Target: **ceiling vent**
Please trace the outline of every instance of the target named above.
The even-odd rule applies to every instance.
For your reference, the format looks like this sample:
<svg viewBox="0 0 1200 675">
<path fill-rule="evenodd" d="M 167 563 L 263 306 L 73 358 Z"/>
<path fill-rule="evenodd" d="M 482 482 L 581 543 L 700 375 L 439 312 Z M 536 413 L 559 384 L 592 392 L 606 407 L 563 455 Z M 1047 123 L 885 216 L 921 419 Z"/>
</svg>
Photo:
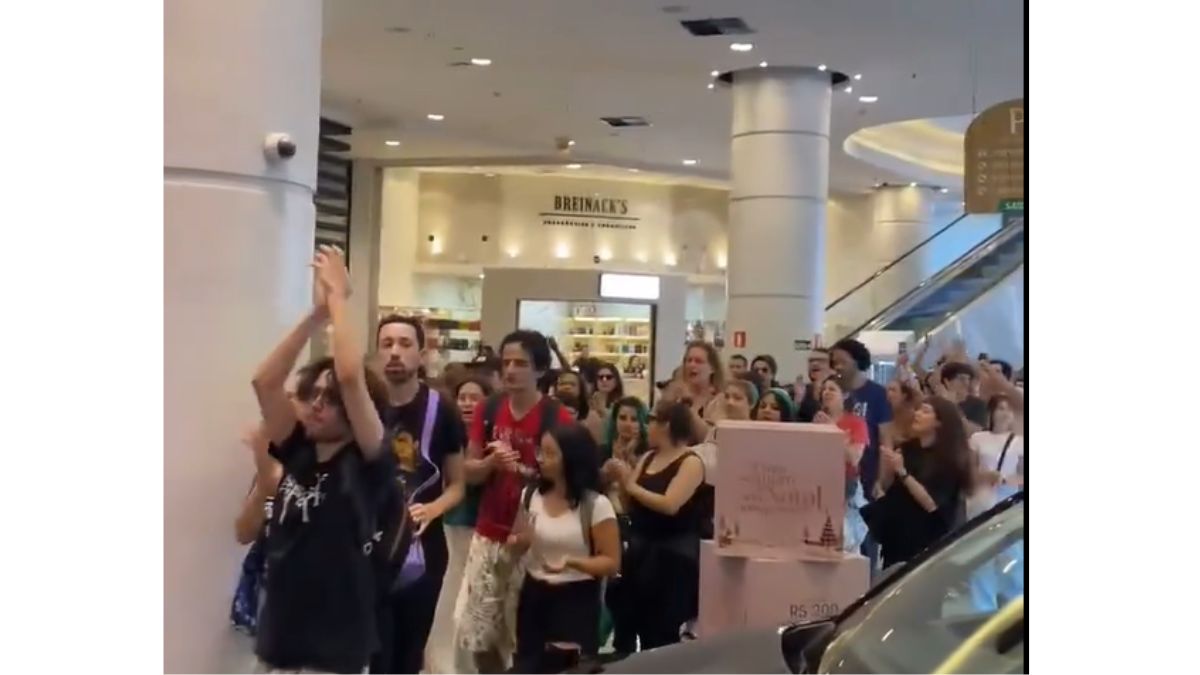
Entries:
<svg viewBox="0 0 1200 675">
<path fill-rule="evenodd" d="M 692 20 L 680 20 L 681 25 L 694 36 L 740 35 L 751 34 L 756 32 L 749 27 L 743 19 L 735 17 L 728 18 L 715 18 Z"/>
<path fill-rule="evenodd" d="M 646 127 L 651 125 L 644 117 L 636 116 L 618 116 L 616 117 L 603 117 L 600 119 L 611 127 L 621 128 L 632 127 Z"/>
</svg>

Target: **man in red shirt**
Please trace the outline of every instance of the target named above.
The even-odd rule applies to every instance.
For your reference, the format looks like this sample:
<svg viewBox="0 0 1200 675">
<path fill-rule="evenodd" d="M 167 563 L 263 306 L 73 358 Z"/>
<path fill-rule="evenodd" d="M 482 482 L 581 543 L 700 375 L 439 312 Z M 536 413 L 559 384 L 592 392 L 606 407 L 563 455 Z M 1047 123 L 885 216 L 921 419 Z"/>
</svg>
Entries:
<svg viewBox="0 0 1200 675">
<path fill-rule="evenodd" d="M 518 330 L 505 337 L 500 347 L 501 370 L 503 393 L 487 402 L 484 413 L 474 415 L 464 467 L 467 482 L 482 486 L 478 516 L 464 574 L 467 595 L 459 627 L 458 642 L 474 655 L 479 673 L 503 673 L 515 645 L 515 619 L 518 594 L 523 572 L 519 557 L 506 546 L 518 511 L 522 488 L 537 470 L 536 456 L 542 434 L 552 426 L 575 422 L 570 412 L 543 395 L 536 384 L 550 367 L 550 348 L 544 336 L 534 331 Z"/>
</svg>

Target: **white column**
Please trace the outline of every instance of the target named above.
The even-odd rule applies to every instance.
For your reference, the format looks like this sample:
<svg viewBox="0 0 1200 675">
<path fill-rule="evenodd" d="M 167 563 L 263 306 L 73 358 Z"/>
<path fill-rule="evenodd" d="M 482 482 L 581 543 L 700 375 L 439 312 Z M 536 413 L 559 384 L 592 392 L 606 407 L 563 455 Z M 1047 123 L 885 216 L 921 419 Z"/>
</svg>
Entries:
<svg viewBox="0 0 1200 675">
<path fill-rule="evenodd" d="M 902 185 L 877 188 L 872 196 L 873 225 L 870 237 L 864 242 L 863 253 L 872 256 L 876 270 L 891 263 L 929 237 L 934 232 L 934 187 Z M 865 321 L 884 309 L 936 272 L 931 246 L 923 246 L 898 263 L 865 288 L 870 293 L 871 311 L 861 319 Z"/>
<path fill-rule="evenodd" d="M 770 353 L 779 361 L 781 378 L 790 379 L 803 370 L 806 352 L 794 350 L 794 340 L 811 340 L 822 324 L 824 289 L 824 235 L 828 188 L 831 87 L 829 74 L 812 68 L 769 68 L 742 70 L 733 76 L 733 117 L 731 151 L 732 182 L 727 282 L 728 304 L 727 343 L 732 344 L 735 332 L 746 331 L 746 346 L 735 350 L 750 355 Z"/>
<path fill-rule="evenodd" d="M 319 110 L 321 0 L 248 0 L 218 3 L 207 0 L 173 0 L 164 4 L 164 220 L 165 381 L 164 386 L 164 667 L 167 672 L 249 672 L 249 641 L 234 636 L 228 617 L 231 595 L 244 549 L 234 542 L 233 523 L 254 473 L 250 454 L 238 444 L 239 430 L 259 417 L 249 383 L 254 367 L 309 305 Z M 289 133 L 298 150 L 292 158 L 272 163 L 262 151 L 267 133 Z"/>
</svg>

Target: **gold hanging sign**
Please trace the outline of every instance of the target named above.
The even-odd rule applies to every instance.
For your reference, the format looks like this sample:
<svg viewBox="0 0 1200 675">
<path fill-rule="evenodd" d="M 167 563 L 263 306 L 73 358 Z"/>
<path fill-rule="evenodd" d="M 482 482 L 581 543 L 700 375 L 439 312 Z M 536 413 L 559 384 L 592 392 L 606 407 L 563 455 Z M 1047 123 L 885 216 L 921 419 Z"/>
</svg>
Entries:
<svg viewBox="0 0 1200 675">
<path fill-rule="evenodd" d="M 1011 209 L 1018 202 L 1023 210 L 1025 177 L 1025 108 L 1023 98 L 994 105 L 981 113 L 970 124 L 965 135 L 965 148 L 964 195 L 966 213 L 995 213 Z"/>
</svg>

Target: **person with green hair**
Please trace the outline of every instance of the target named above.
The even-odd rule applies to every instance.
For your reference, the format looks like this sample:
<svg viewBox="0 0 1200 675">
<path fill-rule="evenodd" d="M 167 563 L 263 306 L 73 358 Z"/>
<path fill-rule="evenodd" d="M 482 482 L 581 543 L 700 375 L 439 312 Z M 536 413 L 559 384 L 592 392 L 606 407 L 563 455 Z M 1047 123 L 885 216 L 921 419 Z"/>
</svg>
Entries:
<svg viewBox="0 0 1200 675">
<path fill-rule="evenodd" d="M 620 398 L 613 406 L 606 421 L 601 463 L 614 458 L 622 461 L 631 466 L 636 466 L 640 458 L 648 449 L 649 411 L 643 402 L 634 396 Z M 636 651 L 636 634 L 628 614 L 633 608 L 619 577 L 608 580 L 601 618 L 601 644 L 605 644 L 611 634 L 613 638 L 613 649 L 619 654 L 628 654 Z M 618 480 L 609 480 L 610 476 L 605 476 L 606 493 L 616 509 L 623 550 L 628 544 L 629 519 Z"/>
<path fill-rule="evenodd" d="M 759 421 L 788 422 L 794 422 L 796 418 L 795 404 L 785 390 L 778 388 L 771 388 L 764 392 L 757 406 L 755 419 Z"/>
</svg>

